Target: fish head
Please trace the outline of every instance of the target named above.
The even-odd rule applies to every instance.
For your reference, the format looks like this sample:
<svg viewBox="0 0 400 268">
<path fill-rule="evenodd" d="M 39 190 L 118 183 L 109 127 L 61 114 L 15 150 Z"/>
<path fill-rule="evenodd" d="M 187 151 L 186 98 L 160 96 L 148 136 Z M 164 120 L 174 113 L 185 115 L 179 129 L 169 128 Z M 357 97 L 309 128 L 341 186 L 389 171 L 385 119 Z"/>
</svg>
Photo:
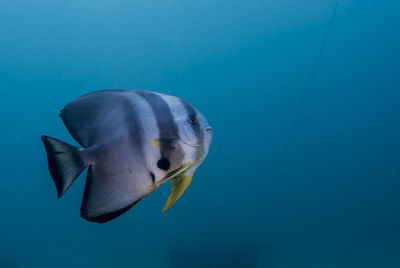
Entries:
<svg viewBox="0 0 400 268">
<path fill-rule="evenodd" d="M 187 114 L 178 119 L 175 123 L 178 127 L 179 131 L 179 138 L 182 148 L 188 153 L 192 156 L 192 160 L 196 162 L 200 161 L 205 158 L 209 150 L 211 143 L 213 135 L 213 130 L 207 121 L 204 115 L 199 112 L 193 108 L 196 112 L 191 114 Z"/>
<path fill-rule="evenodd" d="M 171 193 L 162 211 L 164 211 L 173 205 L 183 193 L 191 182 L 194 173 L 203 161 L 207 155 L 210 147 L 213 135 L 213 130 L 204 115 L 190 104 L 179 98 L 167 95 L 159 94 L 168 106 L 168 111 L 166 108 L 159 116 L 158 120 L 163 127 L 158 128 L 159 131 L 158 138 L 151 138 L 149 141 L 152 148 L 160 151 L 161 158 L 157 161 L 157 167 L 164 170 L 165 176 L 158 180 L 156 179 L 154 183 L 155 187 L 171 180 Z M 168 165 L 160 165 L 166 163 Z"/>
<path fill-rule="evenodd" d="M 154 138 L 150 139 L 150 144 L 153 148 L 158 149 L 163 157 L 168 160 L 168 168 L 164 170 L 168 173 L 189 165 L 191 166 L 190 171 L 194 171 L 207 156 L 212 139 L 213 131 L 204 115 L 189 103 L 179 98 L 167 95 L 161 95 L 164 101 L 167 103 L 170 113 L 161 114 L 158 120 L 162 120 L 163 128 L 159 128 L 159 133 L 158 138 Z"/>
</svg>

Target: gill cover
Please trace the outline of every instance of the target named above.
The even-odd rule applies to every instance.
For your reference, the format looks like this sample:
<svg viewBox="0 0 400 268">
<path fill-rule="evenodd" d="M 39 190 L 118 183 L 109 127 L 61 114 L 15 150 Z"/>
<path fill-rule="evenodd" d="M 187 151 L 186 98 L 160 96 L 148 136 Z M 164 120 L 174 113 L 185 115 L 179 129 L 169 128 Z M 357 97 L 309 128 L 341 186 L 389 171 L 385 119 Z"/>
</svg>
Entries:
<svg viewBox="0 0 400 268">
<path fill-rule="evenodd" d="M 180 131 L 179 133 L 179 137 L 182 142 L 188 145 L 196 147 L 199 147 L 201 141 L 198 138 L 195 132 L 194 131 L 193 126 L 188 122 L 188 118 L 182 118 L 184 119 L 177 120 L 176 123 L 178 126 Z"/>
</svg>

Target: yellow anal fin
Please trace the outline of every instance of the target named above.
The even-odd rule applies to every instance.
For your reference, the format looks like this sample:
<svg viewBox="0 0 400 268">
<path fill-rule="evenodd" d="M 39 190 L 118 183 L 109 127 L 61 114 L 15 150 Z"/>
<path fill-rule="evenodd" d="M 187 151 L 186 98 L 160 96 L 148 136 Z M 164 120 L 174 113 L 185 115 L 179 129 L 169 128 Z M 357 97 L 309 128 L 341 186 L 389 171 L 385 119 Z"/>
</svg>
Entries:
<svg viewBox="0 0 400 268">
<path fill-rule="evenodd" d="M 181 174 L 171 180 L 171 192 L 161 212 L 163 212 L 173 205 L 180 197 L 189 185 L 192 179 L 193 175 L 189 175 Z"/>
</svg>

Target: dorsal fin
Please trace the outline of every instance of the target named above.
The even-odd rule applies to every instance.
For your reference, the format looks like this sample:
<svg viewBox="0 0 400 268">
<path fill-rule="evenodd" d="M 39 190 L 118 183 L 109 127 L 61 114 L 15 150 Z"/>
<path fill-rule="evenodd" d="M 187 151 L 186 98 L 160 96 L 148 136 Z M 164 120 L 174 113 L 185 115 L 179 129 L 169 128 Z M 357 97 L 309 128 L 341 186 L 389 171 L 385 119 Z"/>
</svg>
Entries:
<svg viewBox="0 0 400 268">
<path fill-rule="evenodd" d="M 104 136 L 105 137 L 111 133 L 124 119 L 124 114 L 129 108 L 129 96 L 132 96 L 132 91 L 124 90 L 100 90 L 81 96 L 67 105 L 60 113 L 60 115 L 68 130 L 75 140 L 82 146 L 86 148 L 94 145 L 94 141 Z"/>
</svg>

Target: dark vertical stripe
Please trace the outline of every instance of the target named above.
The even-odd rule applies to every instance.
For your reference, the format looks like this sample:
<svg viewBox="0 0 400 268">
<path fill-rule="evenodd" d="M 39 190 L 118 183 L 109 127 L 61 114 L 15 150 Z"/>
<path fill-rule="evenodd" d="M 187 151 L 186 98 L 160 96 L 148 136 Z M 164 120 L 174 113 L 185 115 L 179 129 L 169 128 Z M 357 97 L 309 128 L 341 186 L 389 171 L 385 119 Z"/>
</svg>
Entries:
<svg viewBox="0 0 400 268">
<path fill-rule="evenodd" d="M 200 123 L 196 123 L 198 124 L 190 124 L 192 130 L 198 141 L 198 144 L 202 146 L 197 150 L 196 151 L 196 158 L 199 159 L 203 156 L 204 152 L 204 133 L 202 127 Z M 187 102 L 181 99 L 180 99 L 186 111 L 188 118 L 191 117 L 197 117 L 197 111 Z"/>
<path fill-rule="evenodd" d="M 193 132 L 196 136 L 197 140 L 202 144 L 203 143 L 204 135 L 203 131 L 200 124 L 190 124 Z M 193 107 L 192 105 L 191 105 L 187 102 L 183 100 L 181 100 L 182 103 L 185 109 L 188 116 L 189 117 L 195 117 L 197 116 L 197 112 Z"/>
<path fill-rule="evenodd" d="M 122 108 L 126 115 L 124 119 L 124 123 L 125 125 L 128 129 L 129 137 L 131 142 L 134 146 L 135 149 L 136 147 L 139 151 L 139 159 L 143 159 L 143 151 L 142 147 L 143 139 L 143 129 L 142 124 L 138 116 L 137 108 L 134 101 L 133 102 L 129 99 L 126 99 L 126 100 L 122 102 Z"/>
<path fill-rule="evenodd" d="M 162 97 L 159 96 L 159 95 L 149 91 L 134 91 L 148 103 L 152 110 L 154 114 L 159 132 L 161 153 L 161 156 L 164 157 L 168 151 L 172 150 L 174 145 L 171 143 L 175 140 L 179 139 L 178 128 L 176 124 L 169 106 Z"/>
</svg>

